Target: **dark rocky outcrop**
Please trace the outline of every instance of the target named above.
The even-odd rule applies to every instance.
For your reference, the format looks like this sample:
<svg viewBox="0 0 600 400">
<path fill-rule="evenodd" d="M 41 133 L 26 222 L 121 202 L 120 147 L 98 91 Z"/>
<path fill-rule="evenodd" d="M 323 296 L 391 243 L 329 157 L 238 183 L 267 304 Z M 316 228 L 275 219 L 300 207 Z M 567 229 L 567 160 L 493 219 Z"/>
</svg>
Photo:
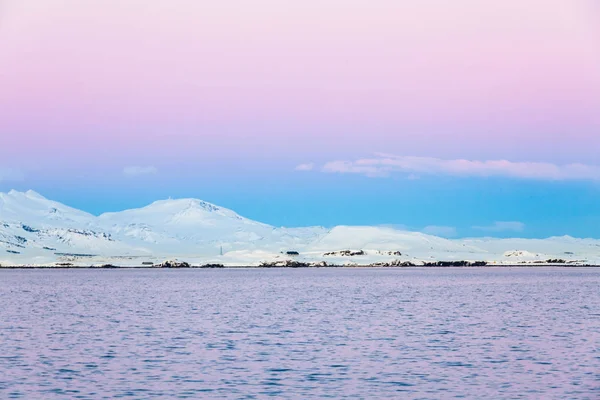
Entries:
<svg viewBox="0 0 600 400">
<path fill-rule="evenodd" d="M 14 237 L 17 241 L 20 244 L 24 244 L 28 242 L 29 241 L 25 238 L 20 236 L 14 236 Z"/>
<path fill-rule="evenodd" d="M 315 268 L 324 267 L 332 267 L 335 265 L 329 265 L 327 262 L 323 261 L 319 261 L 321 262 L 317 262 L 310 265 L 313 267 L 317 267 Z"/>
<path fill-rule="evenodd" d="M 398 256 L 402 256 L 402 253 L 399 251 L 379 251 L 379 254 L 388 255 Z"/>
<path fill-rule="evenodd" d="M 324 256 L 361 256 L 367 254 L 362 250 L 357 251 L 347 250 L 343 250 L 341 251 L 324 253 Z"/>
<path fill-rule="evenodd" d="M 35 229 L 27 225 L 22 224 L 21 228 L 27 232 L 33 233 L 37 233 L 41 231 L 37 229 Z"/>
<path fill-rule="evenodd" d="M 409 261 L 405 261 L 395 260 L 394 261 L 373 263 L 368 265 L 370 267 L 411 267 L 416 266 L 415 264 Z"/>
<path fill-rule="evenodd" d="M 422 265 L 432 267 L 477 267 L 486 266 L 488 262 L 482 261 L 475 261 L 473 262 L 461 260 L 462 261 L 448 261 L 426 262 Z"/>
<path fill-rule="evenodd" d="M 262 262 L 259 266 L 263 268 L 304 268 L 311 267 L 311 264 L 307 263 L 290 260 L 286 260 L 284 261 L 266 262 Z"/>
<path fill-rule="evenodd" d="M 58 256 L 65 257 L 74 257 L 87 258 L 96 257 L 96 255 L 92 254 L 85 254 L 71 253 L 67 253 L 55 252 L 54 254 Z"/>
<path fill-rule="evenodd" d="M 182 262 L 174 261 L 170 260 L 172 261 L 166 261 L 161 264 L 156 265 L 156 267 L 163 268 L 191 268 L 190 264 L 186 262 Z"/>
<path fill-rule="evenodd" d="M 209 264 L 205 264 L 200 266 L 200 268 L 224 268 L 224 264 L 210 263 Z"/>
<path fill-rule="evenodd" d="M 262 262 L 258 267 L 265 268 L 322 268 L 326 267 L 329 268 L 333 268 L 344 267 L 341 265 L 329 264 L 324 261 L 313 262 L 309 263 L 305 262 L 301 262 L 293 260 L 281 260 L 283 261 L 266 262 Z"/>
<path fill-rule="evenodd" d="M 471 262 L 469 266 L 478 267 L 486 266 L 488 263 L 484 261 L 474 261 L 476 262 Z"/>
<path fill-rule="evenodd" d="M 15 242 L 0 240 L 0 243 L 2 243 L 6 244 L 10 246 L 24 249 L 26 247 L 22 245 Z"/>
</svg>

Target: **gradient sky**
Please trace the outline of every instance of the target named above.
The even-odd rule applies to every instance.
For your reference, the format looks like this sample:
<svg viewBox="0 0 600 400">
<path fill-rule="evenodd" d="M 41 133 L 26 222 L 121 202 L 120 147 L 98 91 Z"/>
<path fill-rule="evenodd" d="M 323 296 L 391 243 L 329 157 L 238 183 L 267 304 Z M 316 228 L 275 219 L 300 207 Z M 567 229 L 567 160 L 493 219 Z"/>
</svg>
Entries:
<svg viewBox="0 0 600 400">
<path fill-rule="evenodd" d="M 51 198 L 96 213 L 138 206 L 165 197 L 197 197 L 234 209 L 245 216 L 277 225 L 387 224 L 451 236 L 493 235 L 534 237 L 566 234 L 600 238 L 600 3 L 596 0 L 432 0 L 410 1 L 389 0 L 219 1 L 185 0 L 0 0 L 0 190 L 32 188 Z"/>
</svg>

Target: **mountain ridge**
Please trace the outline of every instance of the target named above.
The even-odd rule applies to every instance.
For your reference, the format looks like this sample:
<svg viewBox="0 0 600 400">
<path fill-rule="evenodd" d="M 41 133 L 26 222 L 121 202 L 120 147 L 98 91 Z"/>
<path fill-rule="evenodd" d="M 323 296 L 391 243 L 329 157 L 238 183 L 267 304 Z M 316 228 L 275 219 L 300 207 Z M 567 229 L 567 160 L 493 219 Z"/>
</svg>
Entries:
<svg viewBox="0 0 600 400">
<path fill-rule="evenodd" d="M 539 262 L 550 259 L 559 259 L 573 263 L 598 263 L 600 259 L 600 241 L 595 239 L 581 239 L 568 236 L 539 239 L 508 239 L 480 238 L 448 239 L 422 233 L 377 226 L 337 226 L 332 228 L 314 227 L 293 228 L 277 227 L 243 217 L 232 210 L 201 200 L 192 198 L 159 200 L 144 207 L 103 214 L 96 216 L 49 199 L 34 191 L 20 192 L 13 190 L 0 194 L 0 265 L 50 265 L 66 262 L 84 263 L 119 262 L 124 265 L 135 265 L 142 259 L 154 261 L 170 258 L 190 259 L 200 262 L 221 262 L 228 265 L 255 265 L 288 257 L 288 251 L 297 259 L 313 262 L 350 263 L 366 264 L 375 262 L 406 261 L 419 263 L 450 260 L 480 260 L 493 263 L 528 262 Z"/>
</svg>

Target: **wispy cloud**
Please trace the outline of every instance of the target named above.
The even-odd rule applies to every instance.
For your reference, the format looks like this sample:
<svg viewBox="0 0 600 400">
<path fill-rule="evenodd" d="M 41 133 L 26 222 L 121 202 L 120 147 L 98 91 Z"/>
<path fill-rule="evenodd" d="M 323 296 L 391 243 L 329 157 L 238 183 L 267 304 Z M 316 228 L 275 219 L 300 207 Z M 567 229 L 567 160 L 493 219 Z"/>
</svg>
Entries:
<svg viewBox="0 0 600 400">
<path fill-rule="evenodd" d="M 304 163 L 306 164 L 301 164 L 297 166 L 296 166 L 295 170 L 298 171 L 310 171 L 314 169 L 315 165 L 312 163 Z"/>
<path fill-rule="evenodd" d="M 25 177 L 23 172 L 15 169 L 7 168 L 0 168 L 0 182 L 5 181 L 20 181 L 24 180 L 24 176 Z"/>
<path fill-rule="evenodd" d="M 134 177 L 146 175 L 151 175 L 155 174 L 159 171 L 156 167 L 152 166 L 129 166 L 124 168 L 123 173 L 126 177 Z"/>
<path fill-rule="evenodd" d="M 388 166 L 377 165 L 377 162 L 371 162 L 377 160 L 363 159 L 355 161 L 333 161 L 325 164 L 322 169 L 323 172 L 334 173 L 348 173 L 359 174 L 371 177 L 384 177 L 389 175 L 392 169 Z"/>
<path fill-rule="evenodd" d="M 423 228 L 422 232 L 426 234 L 437 236 L 446 237 L 453 237 L 457 236 L 457 231 L 455 227 L 447 226 L 435 226 L 431 225 L 433 226 L 428 226 L 424 228 Z"/>
<path fill-rule="evenodd" d="M 467 177 L 508 177 L 526 179 L 549 180 L 600 180 L 600 166 L 576 163 L 561 165 L 543 162 L 514 162 L 506 160 L 486 160 L 482 161 L 461 159 L 444 159 L 429 157 L 401 156 L 379 153 L 375 157 L 360 159 L 353 161 L 334 161 L 326 163 L 322 168 L 322 172 L 335 173 L 349 173 L 360 174 L 371 177 L 385 177 L 395 173 L 406 173 L 410 177 L 421 175 L 449 175 Z"/>
<path fill-rule="evenodd" d="M 522 232 L 525 228 L 525 224 L 521 222 L 515 221 L 498 221 L 489 226 L 473 226 L 472 228 L 476 230 L 491 232 L 505 232 L 509 231 L 516 232 Z"/>
</svg>

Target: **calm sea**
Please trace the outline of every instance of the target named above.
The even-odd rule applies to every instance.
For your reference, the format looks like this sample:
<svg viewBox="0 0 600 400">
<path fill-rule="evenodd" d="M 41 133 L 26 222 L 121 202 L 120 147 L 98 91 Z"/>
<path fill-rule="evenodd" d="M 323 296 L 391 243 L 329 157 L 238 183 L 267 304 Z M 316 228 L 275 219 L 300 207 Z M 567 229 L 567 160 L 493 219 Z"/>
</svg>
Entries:
<svg viewBox="0 0 600 400">
<path fill-rule="evenodd" d="M 0 270 L 0 398 L 38 399 L 171 398 L 211 398 L 244 399 L 273 397 L 284 399 L 337 398 L 437 399 L 460 398 L 600 399 L 600 268 L 448 268 L 401 269 L 80 270 Z"/>
</svg>

